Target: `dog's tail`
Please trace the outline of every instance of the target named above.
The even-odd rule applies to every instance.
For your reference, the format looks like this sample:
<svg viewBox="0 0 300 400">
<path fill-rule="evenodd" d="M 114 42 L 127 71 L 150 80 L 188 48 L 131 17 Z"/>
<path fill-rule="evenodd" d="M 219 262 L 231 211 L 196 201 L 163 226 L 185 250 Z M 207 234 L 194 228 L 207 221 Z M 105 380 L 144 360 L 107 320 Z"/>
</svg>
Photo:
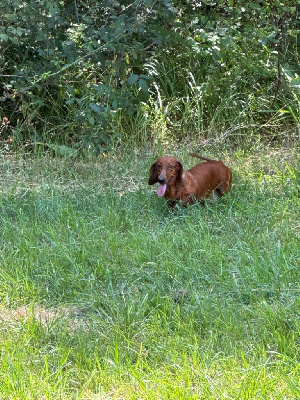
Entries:
<svg viewBox="0 0 300 400">
<path fill-rule="evenodd" d="M 215 161 L 215 160 L 201 156 L 197 154 L 193 153 L 189 153 L 189 155 L 196 158 L 201 159 L 205 161 L 212 162 L 210 161 Z"/>
</svg>

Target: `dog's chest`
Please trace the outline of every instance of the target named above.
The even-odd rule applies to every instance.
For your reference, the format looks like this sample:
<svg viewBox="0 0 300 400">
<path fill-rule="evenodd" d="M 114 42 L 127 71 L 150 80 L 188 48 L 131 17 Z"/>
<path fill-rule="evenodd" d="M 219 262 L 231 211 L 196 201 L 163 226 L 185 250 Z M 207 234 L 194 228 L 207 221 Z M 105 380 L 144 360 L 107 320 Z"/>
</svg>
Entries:
<svg viewBox="0 0 300 400">
<path fill-rule="evenodd" d="M 187 171 L 184 171 L 182 175 L 181 183 L 177 182 L 176 185 L 172 185 L 168 186 L 165 196 L 168 199 L 178 200 L 182 200 L 185 201 L 186 197 L 187 197 L 191 194 L 194 194 L 195 185 L 193 176 Z"/>
</svg>

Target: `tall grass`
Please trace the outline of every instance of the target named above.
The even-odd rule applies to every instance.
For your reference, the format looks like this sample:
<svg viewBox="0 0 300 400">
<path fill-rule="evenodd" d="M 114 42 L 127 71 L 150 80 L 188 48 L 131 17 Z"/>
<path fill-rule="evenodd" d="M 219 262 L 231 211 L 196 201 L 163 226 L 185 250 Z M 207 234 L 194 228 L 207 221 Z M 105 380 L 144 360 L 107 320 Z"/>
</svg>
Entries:
<svg viewBox="0 0 300 400">
<path fill-rule="evenodd" d="M 0 366 L 0 399 L 296 399 L 300 397 L 299 386 L 299 154 L 296 147 L 289 150 L 260 148 L 255 155 L 237 150 L 228 154 L 227 150 L 207 148 L 208 155 L 223 158 L 233 171 L 234 182 L 231 194 L 217 203 L 202 207 L 194 206 L 172 212 L 147 184 L 148 169 L 156 154 L 119 151 L 90 164 L 68 159 L 52 159 L 48 158 L 11 160 L 3 159 L 1 163 L 2 181 L 0 204 L 1 237 L 0 270 L 0 335 L 1 341 Z M 186 167 L 193 165 L 194 160 L 177 153 Z"/>
<path fill-rule="evenodd" d="M 128 117 L 123 114 L 119 121 L 123 139 L 127 143 L 147 143 L 151 140 L 156 143 L 161 142 L 166 144 L 176 140 L 181 143 L 187 136 L 206 140 L 229 141 L 238 145 L 243 145 L 247 142 L 253 142 L 258 138 L 262 138 L 267 141 L 285 138 L 299 139 L 299 98 L 297 86 L 291 82 L 297 81 L 297 73 L 283 71 L 285 84 L 284 89 L 274 94 L 274 83 L 277 77 L 271 74 L 268 78 L 262 81 L 260 75 L 255 72 L 238 68 L 231 71 L 221 71 L 218 63 L 214 64 L 210 58 L 202 58 L 188 52 L 180 52 L 176 59 L 164 54 L 158 55 L 149 60 L 145 65 L 146 73 L 154 78 L 154 83 L 151 87 L 151 96 L 149 102 L 141 105 L 134 116 Z"/>
</svg>

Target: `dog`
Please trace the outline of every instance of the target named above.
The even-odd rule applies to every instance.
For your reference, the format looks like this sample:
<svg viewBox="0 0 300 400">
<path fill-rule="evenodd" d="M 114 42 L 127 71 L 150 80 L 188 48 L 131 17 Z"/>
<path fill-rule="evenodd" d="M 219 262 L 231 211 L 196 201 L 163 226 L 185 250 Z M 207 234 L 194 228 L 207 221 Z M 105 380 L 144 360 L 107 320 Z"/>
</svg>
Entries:
<svg viewBox="0 0 300 400">
<path fill-rule="evenodd" d="M 216 161 L 190 152 L 189 155 L 206 161 L 195 166 L 188 170 L 184 170 L 180 161 L 171 156 L 165 156 L 158 158 L 156 162 L 150 167 L 149 185 L 160 183 L 156 194 L 160 197 L 164 196 L 172 207 L 179 202 L 185 205 L 194 203 L 197 201 L 204 205 L 204 199 L 211 197 L 214 193 L 218 198 L 228 193 L 231 187 L 232 173 L 228 167 L 224 165 L 222 161 Z"/>
</svg>

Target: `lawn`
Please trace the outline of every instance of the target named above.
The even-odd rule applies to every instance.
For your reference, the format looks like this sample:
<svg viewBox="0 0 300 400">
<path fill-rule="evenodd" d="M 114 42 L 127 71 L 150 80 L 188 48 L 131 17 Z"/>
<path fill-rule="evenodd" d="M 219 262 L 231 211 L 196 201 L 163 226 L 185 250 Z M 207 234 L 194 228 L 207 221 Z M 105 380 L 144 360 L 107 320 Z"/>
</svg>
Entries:
<svg viewBox="0 0 300 400">
<path fill-rule="evenodd" d="M 67 158 L 2 156 L 0 163 L 1 177 L 0 218 L 1 223 L 0 274 L 0 399 L 62 399 L 154 399 L 300 399 L 299 331 L 300 325 L 300 270 L 299 255 L 300 211 L 299 188 L 299 147 L 290 148 L 260 147 L 250 151 L 207 148 L 203 155 L 220 158 L 233 170 L 233 187 L 230 195 L 215 203 L 171 211 L 165 203 L 147 183 L 149 167 L 159 154 L 155 150 L 147 152 L 119 150 L 89 162 Z M 185 167 L 190 167 L 198 161 L 178 150 L 172 153 L 181 158 Z"/>
</svg>

